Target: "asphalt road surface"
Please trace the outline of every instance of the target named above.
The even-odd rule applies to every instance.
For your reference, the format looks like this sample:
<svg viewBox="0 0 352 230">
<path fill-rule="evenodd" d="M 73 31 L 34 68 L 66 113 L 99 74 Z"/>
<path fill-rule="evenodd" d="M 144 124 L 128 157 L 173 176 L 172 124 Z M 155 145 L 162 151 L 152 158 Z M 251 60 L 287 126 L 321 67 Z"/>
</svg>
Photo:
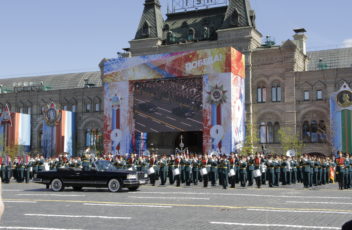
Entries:
<svg viewBox="0 0 352 230">
<path fill-rule="evenodd" d="M 295 185 L 278 188 L 238 188 L 225 190 L 219 187 L 203 188 L 199 186 L 183 187 L 177 188 L 173 186 L 144 186 L 135 192 L 124 191 L 119 193 L 111 193 L 104 189 L 86 189 L 77 193 L 70 189 L 57 193 L 45 189 L 43 185 L 30 183 L 26 184 L 3 184 L 3 196 L 5 204 L 5 212 L 0 223 L 0 229 L 29 229 L 33 230 L 52 229 L 134 229 L 138 230 L 175 229 L 280 229 L 341 229 L 342 224 L 352 219 L 352 190 L 339 191 L 336 184 L 310 189 L 303 189 L 301 185 Z"/>
</svg>

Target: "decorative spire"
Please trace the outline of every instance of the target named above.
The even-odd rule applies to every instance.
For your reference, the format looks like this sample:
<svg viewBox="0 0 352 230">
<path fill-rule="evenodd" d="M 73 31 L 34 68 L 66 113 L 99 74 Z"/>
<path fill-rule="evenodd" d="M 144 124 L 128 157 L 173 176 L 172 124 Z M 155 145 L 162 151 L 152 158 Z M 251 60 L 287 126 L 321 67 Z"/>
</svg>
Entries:
<svg viewBox="0 0 352 230">
<path fill-rule="evenodd" d="M 160 1 L 158 0 L 145 0 L 144 6 L 144 10 L 139 24 L 135 38 L 135 40 L 139 39 L 152 38 L 158 38 L 162 39 L 162 30 L 164 22 L 163 16 L 162 15 Z"/>
<path fill-rule="evenodd" d="M 224 22 L 222 28 L 245 27 L 255 27 L 255 14 L 250 5 L 250 0 L 229 0 L 229 4 L 226 12 Z"/>
</svg>

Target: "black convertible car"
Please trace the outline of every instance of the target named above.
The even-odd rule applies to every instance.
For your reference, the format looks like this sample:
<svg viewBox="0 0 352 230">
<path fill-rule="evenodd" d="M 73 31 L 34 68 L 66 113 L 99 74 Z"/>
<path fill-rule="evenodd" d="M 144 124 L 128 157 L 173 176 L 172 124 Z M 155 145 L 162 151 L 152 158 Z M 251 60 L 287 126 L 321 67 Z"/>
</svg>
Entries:
<svg viewBox="0 0 352 230">
<path fill-rule="evenodd" d="M 60 168 L 56 170 L 41 172 L 39 172 L 35 175 L 34 182 L 44 184 L 49 188 L 51 185 L 51 189 L 56 192 L 61 191 L 67 186 L 71 186 L 75 190 L 80 190 L 84 187 L 107 187 L 110 192 L 118 192 L 123 188 L 127 188 L 131 191 L 134 191 L 138 189 L 140 185 L 146 184 L 148 180 L 148 175 L 143 172 L 139 172 L 133 171 L 116 169 L 109 161 L 102 160 L 94 162 L 91 168 L 87 170 L 83 170 L 79 168 Z"/>
</svg>

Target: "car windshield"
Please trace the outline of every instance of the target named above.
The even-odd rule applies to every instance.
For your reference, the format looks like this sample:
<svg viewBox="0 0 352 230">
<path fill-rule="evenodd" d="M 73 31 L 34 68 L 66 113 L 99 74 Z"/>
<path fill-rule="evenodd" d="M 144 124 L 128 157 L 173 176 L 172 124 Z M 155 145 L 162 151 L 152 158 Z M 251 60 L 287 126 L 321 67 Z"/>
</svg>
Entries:
<svg viewBox="0 0 352 230">
<path fill-rule="evenodd" d="M 109 171 L 114 169 L 114 167 L 111 163 L 111 162 L 105 160 L 102 160 L 95 162 L 96 168 L 98 171 Z"/>
</svg>

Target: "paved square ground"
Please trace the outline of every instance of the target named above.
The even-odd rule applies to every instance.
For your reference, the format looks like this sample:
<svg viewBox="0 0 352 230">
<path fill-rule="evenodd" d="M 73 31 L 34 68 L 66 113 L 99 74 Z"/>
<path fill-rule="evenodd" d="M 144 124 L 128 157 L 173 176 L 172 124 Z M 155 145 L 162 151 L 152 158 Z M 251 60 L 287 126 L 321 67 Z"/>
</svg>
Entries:
<svg viewBox="0 0 352 230">
<path fill-rule="evenodd" d="M 5 204 L 5 212 L 0 225 L 0 229 L 88 229 L 134 229 L 139 230 L 172 229 L 281 229 L 340 229 L 344 222 L 352 219 L 352 190 L 339 191 L 336 184 L 317 187 L 310 189 L 303 189 L 301 185 L 294 185 L 277 188 L 238 188 L 225 190 L 220 187 L 203 188 L 199 186 L 183 187 L 178 188 L 170 185 L 164 186 L 144 186 L 135 192 L 123 191 L 119 193 L 111 193 L 104 189 L 87 189 L 77 192 L 69 188 L 62 192 L 56 193 L 45 189 L 45 186 L 31 183 L 27 184 L 3 184 L 3 196 Z"/>
</svg>

